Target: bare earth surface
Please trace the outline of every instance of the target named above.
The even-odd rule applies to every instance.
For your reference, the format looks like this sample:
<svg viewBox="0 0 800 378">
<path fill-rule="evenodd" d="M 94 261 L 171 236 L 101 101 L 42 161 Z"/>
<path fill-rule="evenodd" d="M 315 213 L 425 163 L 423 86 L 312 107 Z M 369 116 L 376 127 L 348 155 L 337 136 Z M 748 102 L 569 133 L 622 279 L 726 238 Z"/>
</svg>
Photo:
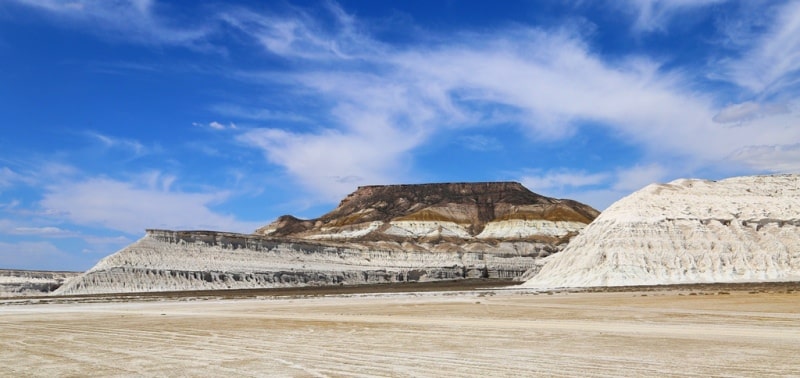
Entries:
<svg viewBox="0 0 800 378">
<path fill-rule="evenodd" d="M 668 288 L 644 288 L 607 292 L 572 292 L 538 293 L 491 289 L 474 291 L 330 293 L 234 294 L 221 296 L 184 294 L 155 297 L 82 297 L 59 300 L 0 300 L 0 376 L 371 376 L 760 376 L 800 376 L 800 283 L 756 286 L 705 286 Z"/>
</svg>

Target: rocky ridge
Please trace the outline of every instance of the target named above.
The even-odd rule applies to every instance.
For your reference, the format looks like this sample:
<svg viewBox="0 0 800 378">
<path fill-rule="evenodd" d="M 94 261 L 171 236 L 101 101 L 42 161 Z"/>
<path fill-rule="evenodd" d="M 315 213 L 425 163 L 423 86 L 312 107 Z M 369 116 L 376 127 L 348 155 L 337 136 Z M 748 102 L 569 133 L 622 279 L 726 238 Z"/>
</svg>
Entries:
<svg viewBox="0 0 800 378">
<path fill-rule="evenodd" d="M 737 177 L 719 181 L 683 179 L 664 184 L 650 185 L 614 203 L 578 236 L 574 238 L 563 252 L 548 258 L 541 271 L 526 274 L 526 287 L 566 287 L 656 285 L 687 283 L 778 281 L 800 281 L 800 175 Z"/>
<path fill-rule="evenodd" d="M 34 271 L 30 270 L 18 270 L 0 269 L 0 297 L 25 296 L 46 295 L 54 291 L 61 286 L 68 280 L 79 276 L 82 273 L 76 272 Z"/>
<path fill-rule="evenodd" d="M 270 239 L 259 236 L 207 231 L 184 231 L 148 230 L 146 236 L 123 250 L 105 258 L 78 279 L 70 281 L 58 289 L 57 294 L 88 294 L 157 291 L 171 291 L 255 288 L 403 282 L 413 281 L 450 280 L 468 278 L 513 278 L 534 267 L 540 254 L 533 249 L 509 253 L 404 251 L 396 250 L 382 250 L 355 245 L 283 239 Z"/>
<path fill-rule="evenodd" d="M 104 259 L 79 278 L 61 287 L 56 293 L 64 294 L 252 288 L 441 280 L 469 278 L 513 278 L 538 267 L 541 259 L 562 249 L 565 243 L 597 215 L 597 210 L 574 201 L 553 199 L 532 193 L 518 183 L 458 183 L 440 184 L 373 186 L 361 187 L 342 201 L 339 207 L 317 219 L 302 220 L 286 215 L 251 235 L 209 231 L 185 231 L 151 230 L 139 241 Z"/>
</svg>

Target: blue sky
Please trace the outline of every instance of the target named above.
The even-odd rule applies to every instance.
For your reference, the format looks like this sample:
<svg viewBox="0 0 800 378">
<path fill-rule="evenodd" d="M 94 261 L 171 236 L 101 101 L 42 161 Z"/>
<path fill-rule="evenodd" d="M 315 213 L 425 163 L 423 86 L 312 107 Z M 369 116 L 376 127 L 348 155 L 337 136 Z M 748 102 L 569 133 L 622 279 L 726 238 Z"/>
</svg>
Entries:
<svg viewBox="0 0 800 378">
<path fill-rule="evenodd" d="M 360 185 L 434 182 L 515 180 L 540 194 L 583 201 L 600 209 L 647 184 L 685 177 L 717 179 L 737 175 L 800 171 L 800 2 L 699 0 L 649 1 L 358 1 L 324 2 L 100 0 L 7 0 L 0 3 L 0 268 L 82 270 L 144 235 L 144 228 L 209 229 L 249 232 L 285 213 L 311 218 L 331 210 L 342 197 Z"/>
</svg>

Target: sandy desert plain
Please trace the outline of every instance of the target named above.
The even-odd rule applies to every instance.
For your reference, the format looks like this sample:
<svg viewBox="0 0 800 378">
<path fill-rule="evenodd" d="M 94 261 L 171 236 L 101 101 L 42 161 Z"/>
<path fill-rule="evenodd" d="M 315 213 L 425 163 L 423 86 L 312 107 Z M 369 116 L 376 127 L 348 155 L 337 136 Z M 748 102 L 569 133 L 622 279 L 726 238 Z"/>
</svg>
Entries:
<svg viewBox="0 0 800 378">
<path fill-rule="evenodd" d="M 705 376 L 800 376 L 800 283 L 717 284 L 552 291 L 514 290 L 488 286 L 510 283 L 464 282 L 403 285 L 377 285 L 352 288 L 253 290 L 130 295 L 18 298 L 0 299 L 0 376 L 331 376 Z"/>
</svg>

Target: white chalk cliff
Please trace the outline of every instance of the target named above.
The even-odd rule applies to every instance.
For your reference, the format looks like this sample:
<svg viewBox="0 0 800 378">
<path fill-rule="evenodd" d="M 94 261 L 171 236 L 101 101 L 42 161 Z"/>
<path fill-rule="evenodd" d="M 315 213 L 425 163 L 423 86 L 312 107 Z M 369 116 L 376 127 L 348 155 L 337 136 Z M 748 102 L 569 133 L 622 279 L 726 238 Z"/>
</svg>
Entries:
<svg viewBox="0 0 800 378">
<path fill-rule="evenodd" d="M 80 272 L 39 271 L 0 269 L 0 297 L 23 296 L 33 296 L 46 295 L 54 291 L 67 281 L 75 278 L 79 276 Z"/>
<path fill-rule="evenodd" d="M 574 235 L 599 214 L 590 207 L 574 201 L 549 198 L 531 192 L 518 183 L 455 183 L 362 187 L 342 201 L 339 207 L 317 219 L 301 220 L 291 216 L 282 216 L 278 220 L 250 235 L 210 231 L 184 231 L 148 230 L 144 238 L 103 260 L 80 277 L 63 285 L 56 293 L 65 294 L 259 288 L 290 286 L 353 284 L 411 281 L 447 280 L 469 278 L 514 278 L 537 266 L 542 258 L 561 250 Z"/>
<path fill-rule="evenodd" d="M 260 236 L 204 231 L 182 231 L 148 230 L 145 237 L 122 250 L 103 259 L 79 278 L 67 282 L 57 290 L 55 294 L 88 294 L 134 292 L 262 288 L 317 285 L 358 284 L 442 280 L 470 278 L 513 278 L 534 267 L 537 259 L 550 253 L 538 250 L 534 244 L 501 243 L 485 252 L 420 251 L 367 247 L 349 244 L 320 243 L 311 241 L 266 239 Z"/>
<path fill-rule="evenodd" d="M 731 178 L 719 181 L 683 179 L 666 184 L 650 185 L 614 203 L 571 241 L 563 251 L 547 258 L 540 271 L 525 275 L 532 277 L 522 285 L 529 287 L 580 287 L 603 286 L 656 285 L 689 283 L 780 281 L 800 281 L 800 175 L 775 175 Z"/>
</svg>

